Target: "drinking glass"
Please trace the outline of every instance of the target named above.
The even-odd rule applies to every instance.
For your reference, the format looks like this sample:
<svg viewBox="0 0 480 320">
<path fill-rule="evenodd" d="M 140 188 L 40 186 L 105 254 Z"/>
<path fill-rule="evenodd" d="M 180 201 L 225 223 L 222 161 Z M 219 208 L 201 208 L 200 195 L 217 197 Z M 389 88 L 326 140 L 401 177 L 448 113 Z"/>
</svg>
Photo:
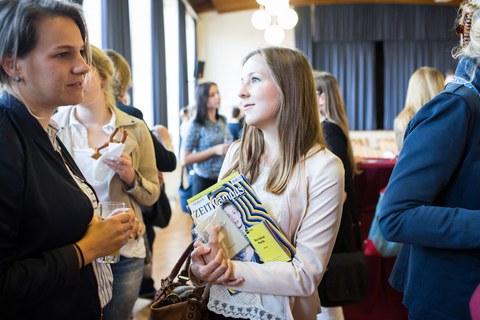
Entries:
<svg viewBox="0 0 480 320">
<path fill-rule="evenodd" d="M 99 209 L 100 215 L 105 221 L 105 219 L 109 219 L 112 215 L 114 213 L 119 213 L 116 210 L 125 208 L 125 203 L 121 202 L 100 202 L 99 205 Z M 120 254 L 119 249 L 109 255 L 103 257 L 97 258 L 97 262 L 102 263 L 115 263 L 119 262 L 120 258 Z"/>
</svg>

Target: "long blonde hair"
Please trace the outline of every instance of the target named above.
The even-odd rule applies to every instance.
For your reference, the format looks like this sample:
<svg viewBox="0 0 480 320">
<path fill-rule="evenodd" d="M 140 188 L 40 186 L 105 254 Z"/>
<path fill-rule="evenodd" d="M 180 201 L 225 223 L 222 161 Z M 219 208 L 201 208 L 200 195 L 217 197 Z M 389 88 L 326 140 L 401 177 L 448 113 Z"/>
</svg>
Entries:
<svg viewBox="0 0 480 320">
<path fill-rule="evenodd" d="M 245 57 L 243 64 L 257 54 L 263 56 L 270 72 L 282 95 L 277 118 L 277 127 L 280 149 L 280 154 L 279 158 L 270 171 L 266 185 L 266 190 L 272 193 L 279 194 L 284 191 L 295 167 L 313 147 L 319 146 L 319 150 L 325 148 L 325 142 L 320 124 L 315 88 L 311 67 L 307 59 L 303 53 L 293 49 L 277 47 L 270 47 L 253 51 Z M 261 130 L 251 126 L 245 125 L 239 148 L 234 156 L 236 160 L 226 175 L 238 170 L 252 183 L 259 177 L 261 160 L 265 150 L 265 140 Z"/>
<path fill-rule="evenodd" d="M 111 109 L 115 108 L 114 82 L 114 68 L 112 62 L 105 52 L 97 47 L 92 45 L 91 47 L 92 51 L 92 67 L 94 67 L 104 82 L 102 87 L 104 95 L 106 106 Z M 92 79 L 88 80 L 92 82 Z"/>
<path fill-rule="evenodd" d="M 324 94 L 325 98 L 325 102 L 324 107 L 320 109 L 320 113 L 326 118 L 336 123 L 341 129 L 347 140 L 347 153 L 351 168 L 352 174 L 359 174 L 360 172 L 357 168 L 355 161 L 354 162 L 353 150 L 349 136 L 349 129 L 348 120 L 346 115 L 344 102 L 341 96 L 340 90 L 337 79 L 331 74 L 325 71 L 314 71 L 314 77 L 317 93 L 318 94 Z"/>
<path fill-rule="evenodd" d="M 403 136 L 408 125 L 408 124 L 413 117 L 420 109 L 424 105 L 428 102 L 444 88 L 444 78 L 441 72 L 435 68 L 425 66 L 418 69 L 412 74 L 409 80 L 408 85 L 405 104 L 403 109 L 394 120 L 394 127 L 397 144 L 400 150 L 403 143 Z"/>
</svg>

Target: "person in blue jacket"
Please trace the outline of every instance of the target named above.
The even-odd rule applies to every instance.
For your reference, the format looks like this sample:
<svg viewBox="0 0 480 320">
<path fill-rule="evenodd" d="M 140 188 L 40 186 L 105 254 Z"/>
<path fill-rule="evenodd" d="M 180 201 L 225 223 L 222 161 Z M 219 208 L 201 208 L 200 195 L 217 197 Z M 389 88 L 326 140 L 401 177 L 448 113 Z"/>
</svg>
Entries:
<svg viewBox="0 0 480 320">
<path fill-rule="evenodd" d="M 454 81 L 446 86 L 445 90 L 421 108 L 408 125 L 404 139 L 404 144 L 384 195 L 379 225 L 386 240 L 404 243 L 398 256 L 390 278 L 391 285 L 404 294 L 403 302 L 409 312 L 409 319 L 470 319 L 469 300 L 480 281 L 480 96 L 480 41 L 480 0 L 471 0 L 462 4 L 458 20 L 457 32 L 461 34 L 461 43 L 452 56 L 460 58 L 455 74 Z"/>
</svg>

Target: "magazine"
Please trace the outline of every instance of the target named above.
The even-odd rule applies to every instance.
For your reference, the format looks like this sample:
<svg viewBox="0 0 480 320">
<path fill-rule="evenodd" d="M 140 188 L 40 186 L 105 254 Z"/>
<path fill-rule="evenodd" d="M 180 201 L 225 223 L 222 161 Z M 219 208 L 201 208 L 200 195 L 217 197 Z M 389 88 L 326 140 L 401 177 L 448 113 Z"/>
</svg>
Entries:
<svg viewBox="0 0 480 320">
<path fill-rule="evenodd" d="M 232 259 L 247 246 L 249 245 L 249 241 L 245 237 L 244 233 L 234 225 L 234 222 L 230 219 L 222 208 L 218 207 L 207 217 L 199 223 L 194 230 L 195 234 L 205 242 L 208 242 L 208 232 L 213 226 L 219 225 L 223 228 L 220 231 L 218 240 L 221 248 L 222 248 L 226 259 Z"/>
<path fill-rule="evenodd" d="M 191 198 L 187 200 L 188 205 L 187 207 L 196 226 L 200 224 L 205 220 L 220 206 L 223 210 L 232 221 L 236 228 L 242 231 L 247 240 L 249 231 L 254 226 L 252 239 L 264 236 L 260 241 L 254 241 L 246 240 L 250 243 L 232 259 L 236 260 L 260 262 L 277 261 L 290 261 L 295 254 L 295 249 L 278 227 L 274 219 L 270 216 L 253 189 L 244 176 L 236 172 Z M 267 248 L 259 247 L 264 239 L 269 239 Z M 254 227 L 260 223 L 264 227 Z M 282 251 L 285 255 L 277 254 Z M 272 260 L 273 259 L 277 258 L 280 260 Z"/>
</svg>

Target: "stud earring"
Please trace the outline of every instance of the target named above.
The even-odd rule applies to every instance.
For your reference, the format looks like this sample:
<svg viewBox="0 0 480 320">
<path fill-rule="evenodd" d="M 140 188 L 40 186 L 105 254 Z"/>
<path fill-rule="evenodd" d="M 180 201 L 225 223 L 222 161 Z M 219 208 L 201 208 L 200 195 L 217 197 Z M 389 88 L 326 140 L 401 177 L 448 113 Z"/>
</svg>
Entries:
<svg viewBox="0 0 480 320">
<path fill-rule="evenodd" d="M 21 80 L 21 79 L 17 74 L 14 79 L 16 82 L 20 82 Z"/>
</svg>

